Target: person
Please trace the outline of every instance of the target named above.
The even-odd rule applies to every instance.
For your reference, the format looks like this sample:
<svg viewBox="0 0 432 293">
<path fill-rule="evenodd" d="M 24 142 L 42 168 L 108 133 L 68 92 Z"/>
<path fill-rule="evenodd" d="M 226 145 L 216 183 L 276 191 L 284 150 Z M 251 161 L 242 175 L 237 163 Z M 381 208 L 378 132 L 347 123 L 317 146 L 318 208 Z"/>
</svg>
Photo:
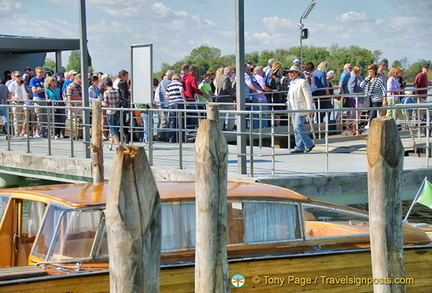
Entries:
<svg viewBox="0 0 432 293">
<path fill-rule="evenodd" d="M 342 102 L 343 108 L 353 108 L 356 106 L 355 105 L 352 98 L 348 96 L 349 92 L 348 83 L 351 76 L 352 64 L 348 63 L 344 65 L 342 74 L 341 74 L 338 87 L 339 87 L 338 92 L 341 95 L 345 95 L 342 97 L 343 103 Z M 346 121 L 345 125 L 347 130 L 349 131 L 354 128 L 353 122 L 354 118 L 355 112 L 347 110 L 346 115 Z"/>
<path fill-rule="evenodd" d="M 28 98 L 26 89 L 21 78 L 21 73 L 18 71 L 14 71 L 12 75 L 12 83 L 9 84 L 8 89 L 11 95 L 11 100 L 13 107 L 12 106 L 13 128 L 14 128 L 13 132 L 15 136 L 25 136 L 26 130 L 23 126 L 23 121 L 25 121 L 25 117 L 24 112 L 22 105 L 24 104 L 24 100 Z"/>
<path fill-rule="evenodd" d="M 163 141 L 168 141 L 167 134 L 163 129 L 169 128 L 169 112 L 168 114 L 169 105 L 166 100 L 166 93 L 167 87 L 171 82 L 174 74 L 174 70 L 170 69 L 167 70 L 162 79 L 157 90 L 156 89 L 157 98 L 155 95 L 155 101 L 159 99 L 157 102 L 161 104 L 157 106 L 163 111 L 158 112 L 158 132 L 157 139 Z"/>
<path fill-rule="evenodd" d="M 333 107 L 329 98 L 324 96 L 329 96 L 330 94 L 328 87 L 327 79 L 326 77 L 326 73 L 328 69 L 328 64 L 326 61 L 322 61 L 312 73 L 312 86 L 311 88 L 313 97 L 317 97 L 317 100 L 314 101 L 315 107 L 318 109 L 328 109 Z M 323 122 L 326 114 L 322 112 L 317 112 L 317 118 L 319 122 Z"/>
<path fill-rule="evenodd" d="M 205 110 L 206 108 L 206 103 L 211 102 L 212 102 L 212 98 L 210 97 L 214 96 L 214 92 L 213 92 L 211 84 L 212 84 L 212 80 L 211 75 L 207 73 L 207 74 L 204 75 L 203 79 L 199 85 L 198 84 L 198 88 L 208 97 L 202 96 L 199 97 L 199 102 L 200 102 L 197 106 L 197 108 L 201 110 Z M 206 113 L 200 113 L 200 117 L 205 120 L 206 114 Z"/>
<path fill-rule="evenodd" d="M 46 125 L 47 121 L 47 113 L 46 108 L 42 108 L 43 106 L 47 106 L 45 95 L 44 83 L 45 79 L 44 75 L 44 71 L 42 67 L 35 67 L 35 74 L 37 75 L 30 80 L 30 88 L 32 89 L 33 97 L 33 101 L 35 106 L 34 110 L 36 115 L 37 123 L 37 128 L 38 130 L 34 137 L 40 137 L 47 138 L 47 129 Z"/>
<path fill-rule="evenodd" d="M 302 67 L 297 66 L 298 68 L 302 68 L 302 73 L 301 77 L 302 77 L 308 82 L 311 87 L 312 85 L 312 75 L 315 69 L 315 66 L 313 62 L 308 62 Z"/>
<path fill-rule="evenodd" d="M 218 78 L 216 86 L 216 94 L 218 102 L 223 103 L 219 107 L 220 110 L 234 110 L 234 105 L 233 103 L 236 97 L 236 92 L 232 85 L 231 79 L 234 75 L 234 69 L 231 67 L 225 67 L 222 75 Z M 234 114 L 230 113 L 228 115 L 228 120 L 226 126 L 226 130 L 233 130 L 235 123 L 234 118 Z M 219 121 L 220 129 L 223 130 L 226 118 L 225 114 L 220 117 Z"/>
<path fill-rule="evenodd" d="M 427 76 L 429 69 L 429 63 L 424 63 L 422 66 L 422 71 L 416 75 L 414 82 L 414 94 L 417 95 L 421 95 L 417 98 L 423 101 L 427 99 L 427 95 L 428 91 L 427 87 L 429 86 L 428 76 Z"/>
<path fill-rule="evenodd" d="M 384 106 L 384 108 L 387 104 L 386 97 L 387 92 L 382 80 L 382 79 L 378 77 L 378 66 L 375 64 L 371 64 L 367 66 L 368 71 L 368 75 L 365 80 L 360 83 L 360 87 L 364 88 L 365 94 L 365 99 L 369 99 L 369 101 L 365 101 L 366 104 L 370 103 L 370 107 L 376 108 Z M 369 114 L 369 124 L 364 128 L 369 129 L 370 122 L 375 118 L 379 116 L 379 110 L 371 110 Z"/>
<path fill-rule="evenodd" d="M 267 64 L 268 65 L 263 68 L 264 74 L 265 77 L 270 74 L 270 72 L 273 62 L 277 61 L 276 59 L 272 58 L 270 58 L 267 63 Z"/>
<path fill-rule="evenodd" d="M 113 84 L 113 88 L 119 90 L 122 100 L 126 101 L 124 108 L 130 108 L 131 101 L 130 94 L 129 78 L 128 71 L 124 70 L 120 70 L 117 78 Z M 123 122 L 123 126 L 122 131 L 127 144 L 132 139 L 130 130 L 132 121 L 131 118 L 132 113 L 126 110 L 120 112 L 120 118 Z"/>
<path fill-rule="evenodd" d="M 387 74 L 385 72 L 388 68 L 388 66 L 389 64 L 387 59 L 385 58 L 381 60 L 378 67 L 378 77 L 382 79 L 384 85 L 388 84 L 387 83 Z"/>
<path fill-rule="evenodd" d="M 309 85 L 305 79 L 300 78 L 301 70 L 296 66 L 291 66 L 288 72 L 291 80 L 290 87 L 288 92 L 287 103 L 289 110 L 307 110 L 311 111 L 313 108 L 311 90 Z M 306 116 L 314 114 L 311 112 L 294 112 L 292 115 L 292 119 L 294 135 L 296 147 L 291 153 L 295 154 L 304 152 L 309 153 L 315 146 L 315 145 L 304 128 L 304 124 L 306 121 Z"/>
<path fill-rule="evenodd" d="M 65 80 L 62 86 L 62 92 L 63 100 L 66 101 L 67 101 L 67 86 L 72 83 L 77 73 L 75 70 L 71 70 L 67 72 L 65 72 Z"/>
<path fill-rule="evenodd" d="M 184 89 L 184 94 L 187 100 L 186 109 L 193 110 L 197 110 L 196 101 L 195 95 L 198 95 L 207 97 L 202 91 L 198 89 L 198 85 L 196 79 L 198 72 L 198 68 L 195 66 L 190 66 L 187 74 L 182 77 L 182 81 Z M 186 117 L 186 129 L 194 129 L 198 128 L 198 117 L 196 113 L 187 113 Z M 187 133 L 192 136 L 196 135 L 196 133 Z"/>
<path fill-rule="evenodd" d="M 52 77 L 47 77 L 44 84 L 46 100 L 54 107 L 52 112 L 53 114 L 53 118 L 55 118 L 50 121 L 54 121 L 54 128 L 53 135 L 55 139 L 64 138 L 64 129 L 63 125 L 65 120 L 64 117 L 64 109 L 55 108 L 58 106 L 64 106 L 61 96 L 60 88 L 57 87 L 57 81 Z"/>
<path fill-rule="evenodd" d="M 0 131 L 3 134 L 8 134 L 8 124 L 9 116 L 8 107 L 5 106 L 8 102 L 11 96 L 7 86 L 2 82 L 0 82 L 0 115 L 3 123 L 2 128 Z"/>
<path fill-rule="evenodd" d="M 107 109 L 106 112 L 107 117 L 107 121 L 109 128 L 109 139 L 110 145 L 106 148 L 112 152 L 114 144 L 118 145 L 120 140 L 119 138 L 120 136 L 119 128 L 120 126 L 120 118 L 119 111 L 115 109 Z M 103 94 L 103 106 L 109 108 L 116 108 L 118 107 L 121 96 L 119 91 L 113 88 L 113 83 L 111 78 L 106 78 L 104 81 L 105 90 Z"/>
<path fill-rule="evenodd" d="M 102 95 L 101 90 L 99 86 L 99 77 L 96 75 L 92 75 L 90 85 L 88 89 L 88 93 L 90 104 L 94 101 L 101 101 L 103 96 Z"/>
<path fill-rule="evenodd" d="M 357 109 L 359 109 L 363 108 L 364 102 L 364 90 L 360 85 L 361 83 L 364 79 L 361 74 L 362 74 L 362 69 L 360 66 L 356 65 L 353 69 L 350 75 L 350 78 L 348 82 L 348 89 L 350 94 L 354 95 L 353 97 L 355 102 L 354 104 Z M 358 124 L 361 117 L 363 111 L 360 110 L 355 112 L 356 129 L 359 129 Z"/>
<path fill-rule="evenodd" d="M 77 108 L 81 106 L 82 102 L 82 95 L 81 78 L 81 74 L 76 74 L 74 77 L 73 82 L 68 85 L 66 89 L 67 106 L 70 107 L 69 111 L 71 111 L 72 117 L 73 122 L 75 125 L 76 132 L 78 132 L 78 124 L 80 123 L 82 115 L 82 110 L 83 109 Z M 78 139 L 78 133 L 75 133 L 75 135 Z"/>
<path fill-rule="evenodd" d="M 263 76 L 264 72 L 262 66 L 256 66 L 253 71 L 254 75 L 251 79 L 251 84 L 254 89 L 252 97 L 252 111 L 267 111 L 267 105 L 260 106 L 259 104 L 267 104 L 267 98 L 264 94 L 264 89 L 260 86 L 263 82 Z M 255 129 L 262 128 L 268 128 L 268 123 L 267 114 L 253 114 L 253 123 L 252 127 Z M 259 118 L 261 115 L 261 119 Z"/>
<path fill-rule="evenodd" d="M 277 93 L 273 93 L 269 96 L 270 100 L 270 103 L 277 104 L 284 104 L 286 101 L 284 96 L 280 92 L 282 87 L 281 82 L 282 77 L 281 70 L 281 63 L 278 61 L 273 61 L 269 74 L 266 77 L 266 85 L 271 89 Z M 277 113 L 274 117 L 274 122 L 275 126 L 280 126 L 281 120 L 281 113 Z M 284 110 L 285 107 L 281 106 L 271 106 L 271 110 L 278 111 Z"/>
<path fill-rule="evenodd" d="M 37 133 L 37 123 L 35 123 L 36 119 L 35 115 L 34 108 L 30 107 L 27 107 L 32 105 L 33 95 L 32 90 L 30 87 L 30 81 L 33 76 L 31 69 L 30 70 L 26 70 L 26 72 L 28 72 L 23 75 L 23 83 L 25 87 L 27 94 L 27 99 L 24 99 L 24 114 L 25 116 L 23 126 L 24 131 L 25 129 L 25 134 L 28 136 L 35 136 Z M 29 130 L 27 133 L 27 128 L 29 128 Z"/>
<path fill-rule="evenodd" d="M 387 105 L 389 106 L 393 106 L 399 103 L 400 103 L 400 98 L 399 96 L 401 87 L 400 86 L 399 79 L 402 74 L 402 69 L 396 66 L 392 66 L 389 71 L 388 75 L 387 84 L 386 86 L 388 94 L 387 101 Z M 397 109 L 396 112 L 395 117 L 394 114 L 394 110 L 392 109 L 388 109 L 386 115 L 388 117 L 394 117 L 396 121 L 397 118 L 402 119 L 403 119 L 403 115 L 401 109 Z"/>
<path fill-rule="evenodd" d="M 171 111 L 174 110 L 183 110 L 187 101 L 184 92 L 183 83 L 182 85 L 180 73 L 173 74 L 171 83 L 167 86 L 166 95 L 166 99 L 169 103 L 169 109 L 171 110 L 169 113 L 169 128 L 173 130 L 176 129 L 178 130 L 180 127 L 180 123 L 183 119 L 183 111 Z M 168 142 L 175 143 L 180 141 L 179 133 L 176 131 L 172 131 L 168 133 Z"/>
</svg>

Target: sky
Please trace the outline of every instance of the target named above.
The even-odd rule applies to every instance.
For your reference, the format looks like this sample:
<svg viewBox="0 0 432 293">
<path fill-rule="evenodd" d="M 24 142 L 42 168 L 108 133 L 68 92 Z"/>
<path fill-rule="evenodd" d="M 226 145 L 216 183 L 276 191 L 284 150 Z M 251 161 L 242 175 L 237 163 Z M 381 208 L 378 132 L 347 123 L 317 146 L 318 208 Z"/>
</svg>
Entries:
<svg viewBox="0 0 432 293">
<path fill-rule="evenodd" d="M 236 39 L 235 32 L 235 0 L 162 0 L 158 1 L 140 0 L 86 0 L 86 13 L 88 48 L 92 60 L 93 70 L 113 74 L 122 69 L 130 70 L 130 46 L 140 44 L 153 44 L 153 67 L 155 72 L 159 71 L 162 63 L 172 64 L 184 58 L 195 48 L 204 45 L 221 49 L 222 55 L 235 54 Z M 309 38 L 303 41 L 304 46 L 328 47 L 333 44 L 344 46 L 356 45 L 373 51 L 380 50 L 383 58 L 387 58 L 391 62 L 407 58 L 409 64 L 422 60 L 432 60 L 432 0 L 364 0 L 360 1 L 340 0 L 316 0 L 316 5 L 308 17 L 303 20 L 304 26 L 309 29 Z M 80 38 L 79 6 L 80 0 L 0 0 L 0 34 L 60 38 Z M 245 53 L 299 46 L 299 18 L 309 5 L 310 0 L 290 0 L 268 1 L 245 0 Z M 63 66 L 67 66 L 69 54 L 63 53 Z"/>
</svg>

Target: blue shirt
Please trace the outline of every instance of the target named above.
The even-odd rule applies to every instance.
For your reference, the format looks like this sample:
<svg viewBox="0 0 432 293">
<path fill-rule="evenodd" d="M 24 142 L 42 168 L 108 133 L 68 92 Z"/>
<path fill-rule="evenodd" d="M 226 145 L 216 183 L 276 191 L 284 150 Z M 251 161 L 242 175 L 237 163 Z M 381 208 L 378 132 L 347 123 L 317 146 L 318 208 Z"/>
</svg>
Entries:
<svg viewBox="0 0 432 293">
<path fill-rule="evenodd" d="M 339 82 L 339 84 L 342 84 L 343 93 L 346 94 L 350 93 L 349 92 L 348 86 L 348 82 L 351 76 L 349 72 L 345 71 L 341 74 L 341 76 Z"/>
</svg>

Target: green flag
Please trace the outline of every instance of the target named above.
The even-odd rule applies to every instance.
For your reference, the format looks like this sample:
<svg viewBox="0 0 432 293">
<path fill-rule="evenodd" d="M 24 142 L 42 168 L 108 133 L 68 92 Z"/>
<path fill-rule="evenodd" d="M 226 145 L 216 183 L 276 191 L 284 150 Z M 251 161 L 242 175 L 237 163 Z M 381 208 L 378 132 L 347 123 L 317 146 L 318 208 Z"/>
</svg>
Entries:
<svg viewBox="0 0 432 293">
<path fill-rule="evenodd" d="M 417 201 L 419 203 L 432 209 L 432 184 L 428 181 L 426 181 L 422 192 L 420 196 Z"/>
</svg>

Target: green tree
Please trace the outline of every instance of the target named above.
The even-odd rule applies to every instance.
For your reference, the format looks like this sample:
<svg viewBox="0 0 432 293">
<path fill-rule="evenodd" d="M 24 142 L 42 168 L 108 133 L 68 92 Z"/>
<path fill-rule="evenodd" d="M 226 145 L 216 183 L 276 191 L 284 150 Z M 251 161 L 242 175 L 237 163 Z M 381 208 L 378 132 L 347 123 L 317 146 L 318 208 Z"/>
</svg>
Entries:
<svg viewBox="0 0 432 293">
<path fill-rule="evenodd" d="M 66 67 L 66 71 L 74 70 L 78 72 L 81 72 L 81 56 L 80 51 L 72 51 L 70 55 L 68 60 L 68 64 Z M 88 57 L 88 64 L 89 62 L 88 72 L 93 72 L 91 56 L 89 54 Z"/>
</svg>

